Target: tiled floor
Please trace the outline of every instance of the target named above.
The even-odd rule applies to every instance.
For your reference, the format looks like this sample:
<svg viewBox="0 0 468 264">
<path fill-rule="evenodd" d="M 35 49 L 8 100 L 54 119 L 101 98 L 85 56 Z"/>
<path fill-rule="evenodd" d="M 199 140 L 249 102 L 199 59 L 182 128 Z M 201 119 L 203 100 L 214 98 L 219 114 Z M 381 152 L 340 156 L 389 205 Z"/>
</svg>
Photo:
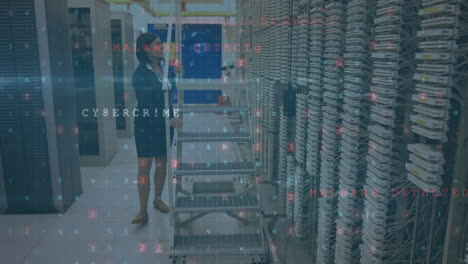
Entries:
<svg viewBox="0 0 468 264">
<path fill-rule="evenodd" d="M 149 222 L 141 226 L 129 224 L 139 209 L 137 186 L 137 159 L 134 138 L 118 140 L 118 153 L 106 167 L 81 167 L 83 192 L 80 196 L 64 214 L 4 215 L 0 215 L 0 263 L 11 264 L 112 264 L 169 263 L 169 254 L 173 235 L 168 214 L 163 214 L 153 208 L 151 202 L 154 196 L 154 184 L 151 189 L 148 212 Z M 198 143 L 194 146 L 183 146 L 184 160 L 196 159 L 200 162 L 219 160 L 234 160 L 240 157 L 239 149 L 234 146 L 231 153 L 222 152 L 215 147 L 209 150 Z M 184 120 L 184 131 L 199 132 L 205 130 L 210 123 L 213 131 L 222 131 L 228 120 L 221 115 L 212 114 L 206 119 L 192 119 Z M 294 239 L 289 242 L 287 263 L 306 263 L 308 258 L 305 252 L 304 243 Z M 163 201 L 168 201 L 167 183 L 163 193 Z M 281 244 L 285 244 L 285 237 L 273 237 Z M 150 180 L 153 185 L 154 164 Z M 90 212 L 94 212 L 97 217 L 89 217 Z M 278 229 L 287 229 L 279 224 Z"/>
<path fill-rule="evenodd" d="M 169 215 L 161 213 L 151 206 L 148 207 L 149 219 L 148 224 L 139 226 L 130 224 L 139 207 L 136 181 L 137 161 L 134 139 L 119 139 L 119 152 L 106 167 L 81 167 L 83 193 L 64 214 L 0 215 L 0 263 L 15 264 L 33 264 L 66 263 L 75 264 L 107 263 L 169 263 L 168 251 L 172 237 L 172 230 L 169 226 Z M 97 218 L 88 217 L 91 210 L 95 210 Z M 163 194 L 163 200 L 167 201 L 167 184 Z M 154 192 L 153 184 L 150 195 L 150 205 Z"/>
</svg>

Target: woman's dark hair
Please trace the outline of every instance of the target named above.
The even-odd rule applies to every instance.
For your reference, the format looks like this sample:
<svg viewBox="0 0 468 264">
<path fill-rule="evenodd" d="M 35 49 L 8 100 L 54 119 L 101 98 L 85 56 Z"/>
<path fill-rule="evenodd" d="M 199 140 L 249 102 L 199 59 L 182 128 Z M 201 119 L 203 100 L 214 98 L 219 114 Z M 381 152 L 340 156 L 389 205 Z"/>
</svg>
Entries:
<svg viewBox="0 0 468 264">
<path fill-rule="evenodd" d="M 140 63 L 145 63 L 149 62 L 148 55 L 148 51 L 146 50 L 145 52 L 145 47 L 152 49 L 154 47 L 150 47 L 151 43 L 159 37 L 156 33 L 148 32 L 144 33 L 139 36 L 138 35 L 136 46 L 136 56 Z"/>
</svg>

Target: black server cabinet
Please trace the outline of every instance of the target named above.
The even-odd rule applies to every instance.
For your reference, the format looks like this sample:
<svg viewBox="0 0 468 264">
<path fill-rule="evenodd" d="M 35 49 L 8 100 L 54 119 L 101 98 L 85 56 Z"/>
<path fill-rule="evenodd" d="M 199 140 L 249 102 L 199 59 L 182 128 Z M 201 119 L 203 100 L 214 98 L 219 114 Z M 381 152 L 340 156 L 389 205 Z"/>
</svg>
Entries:
<svg viewBox="0 0 468 264">
<path fill-rule="evenodd" d="M 81 193 L 81 179 L 79 163 L 79 157 L 75 108 L 69 33 L 66 1 L 56 0 L 1 0 L 0 5 L 0 85 L 0 152 L 2 173 L 0 173 L 1 186 L 0 191 L 0 206 L 7 207 L 5 213 L 43 213 L 64 212 Z"/>
<path fill-rule="evenodd" d="M 129 13 L 125 11 L 113 11 L 110 15 L 111 39 L 111 43 L 108 48 L 111 52 L 114 84 L 114 100 L 115 108 L 119 110 L 119 114 L 116 118 L 117 136 L 120 138 L 131 138 L 134 134 L 134 126 L 133 128 L 134 118 L 132 115 L 123 115 L 123 109 L 128 110 L 130 114 L 136 106 L 136 100 L 133 87 L 131 83 L 132 75 L 135 69 L 134 62 L 135 55 L 134 50 L 134 42 L 133 37 L 134 33 L 133 20 L 133 16 Z"/>
<path fill-rule="evenodd" d="M 69 12 L 70 32 L 72 53 L 74 80 L 74 84 L 76 95 L 76 109 L 78 120 L 78 125 L 80 129 L 79 138 L 79 142 L 80 154 L 87 156 L 99 155 L 100 151 L 99 147 L 98 124 L 97 118 L 92 115 L 85 116 L 81 115 L 82 109 L 96 109 L 96 94 L 94 70 L 93 59 L 93 49 L 92 49 L 90 12 L 90 8 L 70 8 Z"/>
<path fill-rule="evenodd" d="M 117 139 L 116 120 L 113 113 L 115 106 L 111 51 L 108 47 L 111 41 L 110 8 L 109 3 L 104 0 L 67 0 L 70 35 L 71 40 L 70 47 L 72 52 L 74 79 L 74 86 L 76 94 L 76 109 L 80 131 L 79 138 L 80 162 L 82 166 L 106 166 L 112 159 L 117 152 Z"/>
</svg>

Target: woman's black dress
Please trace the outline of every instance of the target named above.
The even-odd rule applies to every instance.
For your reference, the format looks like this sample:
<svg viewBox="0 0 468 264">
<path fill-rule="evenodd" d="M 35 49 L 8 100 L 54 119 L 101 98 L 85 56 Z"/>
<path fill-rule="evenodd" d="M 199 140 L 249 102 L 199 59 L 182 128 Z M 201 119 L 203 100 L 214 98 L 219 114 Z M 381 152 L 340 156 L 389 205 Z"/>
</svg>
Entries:
<svg viewBox="0 0 468 264">
<path fill-rule="evenodd" d="M 162 89 L 162 84 L 155 72 L 144 64 L 140 64 L 135 71 L 132 77 L 132 82 L 138 103 L 135 115 L 134 127 L 136 148 L 138 157 L 158 157 L 167 155 L 166 142 L 166 135 L 165 116 L 163 116 L 163 111 L 165 107 L 164 98 L 165 95 Z M 173 118 L 172 104 L 170 102 L 170 118 Z M 171 127 L 171 138 L 173 131 Z M 144 111 L 147 111 L 146 115 Z"/>
</svg>

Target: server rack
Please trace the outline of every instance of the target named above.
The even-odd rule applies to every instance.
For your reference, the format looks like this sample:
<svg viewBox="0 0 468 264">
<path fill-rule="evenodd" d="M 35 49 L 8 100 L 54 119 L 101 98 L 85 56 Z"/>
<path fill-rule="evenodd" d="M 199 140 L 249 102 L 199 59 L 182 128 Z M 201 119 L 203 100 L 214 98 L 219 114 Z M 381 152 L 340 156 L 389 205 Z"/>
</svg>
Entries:
<svg viewBox="0 0 468 264">
<path fill-rule="evenodd" d="M 111 12 L 111 22 L 112 44 L 109 44 L 112 51 L 112 61 L 114 81 L 114 93 L 116 109 L 119 109 L 119 114 L 116 118 L 117 137 L 127 138 L 134 135 L 133 127 L 134 115 L 124 116 L 122 110 L 127 108 L 130 114 L 136 106 L 136 99 L 131 82 L 132 75 L 135 68 L 134 57 L 134 53 L 133 20 L 133 16 L 127 12 Z"/>
<path fill-rule="evenodd" d="M 368 49 L 371 30 L 370 24 L 372 20 L 374 7 L 372 1 L 360 0 L 354 0 L 347 3 L 346 37 L 344 58 L 343 63 L 344 71 L 343 110 L 340 136 L 342 140 L 339 166 L 340 190 L 361 190 L 363 186 L 366 163 L 365 157 L 367 152 L 367 124 L 369 117 L 369 105 L 364 95 L 369 93 L 370 73 L 372 66 L 370 59 L 370 53 Z M 335 253 L 335 263 L 358 263 L 360 256 L 359 243 L 361 239 L 361 234 L 363 201 L 363 197 L 341 196 L 338 200 L 338 216 L 336 220 L 337 230 Z"/>
<path fill-rule="evenodd" d="M 75 79 L 75 90 L 77 94 L 76 109 L 78 119 L 80 159 L 82 166 L 102 166 L 107 164 L 117 152 L 117 136 L 115 118 L 112 111 L 115 107 L 112 66 L 112 58 L 110 15 L 109 4 L 102 0 L 94 1 L 68 0 L 70 30 L 72 43 L 73 68 Z M 93 109 L 100 109 L 94 117 Z M 108 109 L 108 115 L 104 115 L 104 109 Z"/>
<path fill-rule="evenodd" d="M 442 187 L 449 188 L 454 173 L 453 189 L 464 185 L 459 175 L 463 168 L 459 154 L 465 147 L 458 143 L 457 154 L 451 151 L 455 142 L 455 129 L 458 122 L 459 141 L 462 137 L 466 107 L 458 108 L 465 98 L 461 80 L 466 78 L 466 24 L 467 1 L 449 0 L 381 0 L 377 1 L 355 0 L 344 1 L 326 0 L 278 1 L 240 1 L 239 16 L 249 23 L 241 40 L 262 47 L 262 54 L 248 54 L 247 74 L 251 109 L 261 109 L 263 116 L 253 126 L 263 126 L 264 132 L 254 136 L 255 142 L 263 143 L 263 152 L 256 153 L 256 161 L 270 177 L 270 155 L 266 153 L 271 149 L 277 150 L 278 176 L 280 186 L 279 199 L 286 207 L 287 217 L 296 223 L 296 229 L 300 230 L 301 218 L 296 216 L 300 208 L 297 194 L 309 187 L 303 179 L 306 171 L 310 176 L 312 190 L 328 186 L 341 189 L 352 188 L 369 192 L 377 190 L 377 196 L 356 199 L 339 197 L 331 207 L 323 203 L 318 211 L 318 199 L 312 196 L 309 217 L 311 239 L 316 255 L 311 258 L 317 261 L 341 263 L 385 263 L 403 261 L 433 263 L 440 262 L 444 232 L 449 245 L 445 245 L 444 260 L 447 264 L 461 256 L 461 247 L 455 247 L 453 234 L 465 216 L 459 213 L 467 203 L 451 199 L 450 213 L 446 202 L 418 197 L 392 197 L 391 189 L 408 189 L 416 186 L 430 188 L 439 186 L 426 183 L 437 183 L 439 174 L 425 173 L 429 170 L 440 173 L 440 165 L 426 163 L 414 154 L 410 156 L 415 145 L 441 146 L 438 141 L 448 141 L 448 148 L 444 144 L 445 167 Z M 268 24 L 270 14 L 299 20 L 304 6 L 310 7 L 309 20 L 308 95 L 304 100 L 301 89 L 303 70 L 298 52 L 302 46 L 299 26 L 290 26 L 285 33 L 279 23 L 273 27 Z M 304 171 L 301 164 L 303 150 L 297 144 L 303 144 L 303 118 L 297 115 L 303 114 L 305 99 L 307 103 L 306 166 Z M 279 134 L 265 133 L 265 129 L 273 125 L 271 116 L 272 104 L 280 106 Z M 289 90 L 283 94 L 283 100 L 272 97 L 271 80 L 278 80 Z M 292 153 L 282 150 L 296 135 L 296 148 Z M 335 67 L 335 57 L 339 52 L 344 65 Z M 330 19 L 344 16 L 346 11 L 346 22 L 340 31 L 338 25 L 343 19 Z M 266 18 L 266 25 L 260 26 L 255 24 L 258 18 Z M 323 151 L 324 143 L 336 147 L 333 151 Z M 452 163 L 455 156 L 457 161 L 453 170 L 446 165 Z M 279 13 L 270 12 L 278 6 L 284 6 Z M 279 142 L 278 148 L 270 148 L 271 142 Z M 331 242 L 323 249 L 323 237 Z M 317 226 L 317 218 L 325 218 L 330 221 L 323 221 Z M 273 66 L 281 60 L 280 72 Z M 436 227 L 445 225 L 448 216 L 448 229 Z M 338 114 L 330 110 L 337 104 Z M 284 49 L 270 48 L 271 43 Z M 329 127 L 328 131 L 321 130 L 323 124 Z M 432 208 L 427 213 L 419 208 Z M 285 114 L 297 112 L 292 118 Z M 293 102 L 289 112 L 287 102 Z M 416 163 L 426 165 L 416 167 Z"/>
<path fill-rule="evenodd" d="M 2 10 L 9 10 L 0 15 L 2 48 L 0 52 L 3 86 L 0 96 L 0 145 L 2 174 L 0 180 L 5 189 L 1 194 L 3 207 L 7 207 L 6 213 L 42 213 L 63 212 L 76 200 L 81 192 L 81 185 L 76 132 L 76 116 L 74 110 L 74 94 L 72 89 L 71 58 L 69 51 L 70 44 L 67 23 L 67 16 L 62 16 L 67 7 L 63 1 L 23 0 L 19 1 L 2 1 L 1 6 Z"/>
</svg>

